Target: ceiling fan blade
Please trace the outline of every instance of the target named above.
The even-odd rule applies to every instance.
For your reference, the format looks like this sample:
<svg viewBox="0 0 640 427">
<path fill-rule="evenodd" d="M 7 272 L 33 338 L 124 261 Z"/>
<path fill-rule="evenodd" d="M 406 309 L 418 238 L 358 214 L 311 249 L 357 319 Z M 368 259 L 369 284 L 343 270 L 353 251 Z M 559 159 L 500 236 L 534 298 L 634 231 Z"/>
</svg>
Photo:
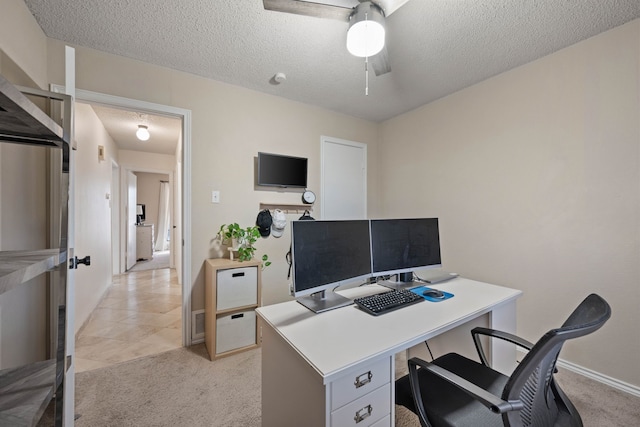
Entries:
<svg viewBox="0 0 640 427">
<path fill-rule="evenodd" d="M 352 8 L 343 7 L 326 4 L 297 0 L 263 0 L 264 9 L 274 11 L 289 13 L 314 17 L 331 19 L 348 22 L 350 16 L 353 11 Z"/>
<path fill-rule="evenodd" d="M 386 17 L 390 16 L 394 12 L 410 0 L 373 0 L 378 6 L 382 8 L 384 12 Z"/>
<path fill-rule="evenodd" d="M 377 54 L 369 58 L 369 61 L 376 75 L 379 76 L 387 73 L 391 71 L 390 61 L 389 61 L 387 49 L 385 45 L 381 51 Z"/>
</svg>

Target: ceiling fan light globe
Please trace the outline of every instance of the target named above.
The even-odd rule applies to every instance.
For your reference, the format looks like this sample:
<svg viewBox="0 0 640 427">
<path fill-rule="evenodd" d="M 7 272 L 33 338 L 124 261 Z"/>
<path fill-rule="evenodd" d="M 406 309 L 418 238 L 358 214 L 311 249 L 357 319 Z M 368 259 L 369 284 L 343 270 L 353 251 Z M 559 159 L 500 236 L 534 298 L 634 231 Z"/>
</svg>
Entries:
<svg viewBox="0 0 640 427">
<path fill-rule="evenodd" d="M 369 57 L 378 53 L 383 49 L 385 42 L 385 18 L 382 9 L 370 1 L 362 1 L 359 5 L 355 7 L 353 14 L 349 18 L 350 22 L 347 34 L 347 49 L 353 55 L 359 57 Z"/>
<path fill-rule="evenodd" d="M 359 57 L 369 57 L 378 53 L 383 49 L 385 41 L 385 27 L 379 23 L 372 20 L 363 21 L 357 22 L 350 26 L 347 36 L 347 50 L 353 55 Z"/>
</svg>

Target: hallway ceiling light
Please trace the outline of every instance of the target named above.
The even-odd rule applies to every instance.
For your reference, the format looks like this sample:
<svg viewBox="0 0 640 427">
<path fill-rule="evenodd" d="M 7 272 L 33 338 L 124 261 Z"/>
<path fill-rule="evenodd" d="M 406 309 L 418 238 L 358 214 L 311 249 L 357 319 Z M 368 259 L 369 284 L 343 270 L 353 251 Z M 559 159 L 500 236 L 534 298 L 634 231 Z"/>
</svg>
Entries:
<svg viewBox="0 0 640 427">
<path fill-rule="evenodd" d="M 146 141 L 150 138 L 150 134 L 148 130 L 148 126 L 144 125 L 139 125 L 137 130 L 136 133 L 137 138 L 142 141 Z"/>
</svg>

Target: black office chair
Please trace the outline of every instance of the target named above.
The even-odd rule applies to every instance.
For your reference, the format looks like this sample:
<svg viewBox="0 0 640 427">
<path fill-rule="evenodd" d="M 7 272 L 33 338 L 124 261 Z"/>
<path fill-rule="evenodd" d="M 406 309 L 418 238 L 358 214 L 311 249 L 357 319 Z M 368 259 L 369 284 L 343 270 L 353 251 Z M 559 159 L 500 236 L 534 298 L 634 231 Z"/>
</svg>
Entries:
<svg viewBox="0 0 640 427">
<path fill-rule="evenodd" d="M 584 336 L 597 330 L 610 318 L 611 310 L 606 301 L 596 294 L 590 294 L 572 313 L 561 328 L 550 330 L 534 345 L 514 335 L 485 328 L 474 328 L 471 333 L 482 364 L 453 353 L 436 358 L 432 363 L 416 358 L 408 360 L 409 374 L 396 381 L 396 403 L 402 405 L 417 414 L 423 427 L 502 427 L 582 427 L 582 421 L 576 409 L 555 381 L 553 375 L 560 350 L 566 340 Z M 480 341 L 481 334 L 505 340 L 529 350 L 510 377 L 504 375 L 490 368 Z"/>
</svg>

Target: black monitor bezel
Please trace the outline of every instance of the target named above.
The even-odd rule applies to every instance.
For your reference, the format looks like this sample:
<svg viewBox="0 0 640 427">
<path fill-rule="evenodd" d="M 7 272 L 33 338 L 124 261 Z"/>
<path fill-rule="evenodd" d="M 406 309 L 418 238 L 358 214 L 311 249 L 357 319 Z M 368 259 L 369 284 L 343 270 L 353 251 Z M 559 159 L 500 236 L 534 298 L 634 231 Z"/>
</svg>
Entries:
<svg viewBox="0 0 640 427">
<path fill-rule="evenodd" d="M 399 275 L 405 273 L 411 273 L 417 270 L 437 268 L 442 268 L 442 257 L 439 233 L 439 223 L 438 218 L 395 218 L 391 219 L 370 219 L 371 252 L 372 262 L 371 260 L 372 274 L 375 277 Z M 437 239 L 438 257 L 438 262 L 429 261 L 414 263 L 410 265 L 406 264 L 401 266 L 396 266 L 393 268 L 376 268 L 376 262 L 377 254 L 374 241 L 376 232 L 374 229 L 374 223 L 383 222 L 405 222 L 408 224 L 419 221 L 429 222 L 431 226 L 435 225 Z"/>
<path fill-rule="evenodd" d="M 297 298 L 328 290 L 332 290 L 346 282 L 350 282 L 364 279 L 371 276 L 371 270 L 370 233 L 369 220 L 336 220 L 298 221 L 292 221 L 291 226 L 292 252 L 292 295 Z M 296 268 L 296 249 L 297 245 L 295 244 L 296 228 L 300 226 L 315 226 L 328 223 L 352 223 L 355 222 L 362 222 L 367 224 L 367 241 L 363 240 L 360 244 L 359 250 L 366 251 L 369 261 L 369 267 L 366 272 L 361 272 L 363 274 L 349 275 L 326 282 L 316 284 L 312 286 L 306 286 L 301 289 L 296 279 L 298 272 Z"/>
</svg>

